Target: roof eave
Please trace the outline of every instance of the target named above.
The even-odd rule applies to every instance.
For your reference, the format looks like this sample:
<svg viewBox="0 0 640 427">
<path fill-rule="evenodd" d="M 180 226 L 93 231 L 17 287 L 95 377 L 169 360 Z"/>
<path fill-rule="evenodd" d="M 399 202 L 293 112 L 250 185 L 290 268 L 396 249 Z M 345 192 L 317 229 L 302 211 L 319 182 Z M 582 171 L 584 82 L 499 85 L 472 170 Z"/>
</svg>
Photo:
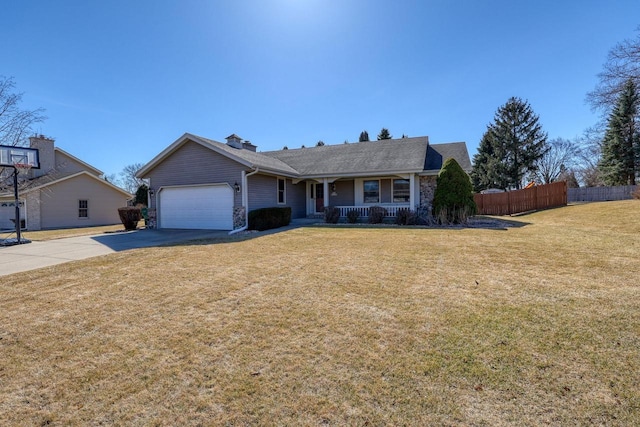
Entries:
<svg viewBox="0 0 640 427">
<path fill-rule="evenodd" d="M 219 154 L 250 168 L 255 169 L 256 166 L 249 162 L 220 149 L 197 136 L 189 133 L 184 133 L 183 135 L 171 144 L 139 170 L 137 171 L 135 176 L 139 178 L 145 178 L 147 174 L 187 142 L 190 141 L 194 142 L 212 150 Z"/>
<path fill-rule="evenodd" d="M 125 190 L 107 181 L 102 179 L 98 176 L 87 171 L 79 171 L 77 173 L 60 178 L 34 187 L 28 188 L 21 191 L 22 194 L 28 193 L 53 185 L 60 183 L 73 178 L 77 177 L 81 175 L 85 175 L 97 180 L 106 185 L 130 197 L 134 194 L 129 193 Z"/>
<path fill-rule="evenodd" d="M 392 175 L 409 174 L 414 173 L 418 173 L 422 172 L 422 169 L 412 169 L 408 170 L 384 170 L 376 171 L 354 172 L 335 172 L 319 174 L 300 174 L 300 179 L 311 179 L 335 177 L 366 177 L 371 176 Z"/>
</svg>

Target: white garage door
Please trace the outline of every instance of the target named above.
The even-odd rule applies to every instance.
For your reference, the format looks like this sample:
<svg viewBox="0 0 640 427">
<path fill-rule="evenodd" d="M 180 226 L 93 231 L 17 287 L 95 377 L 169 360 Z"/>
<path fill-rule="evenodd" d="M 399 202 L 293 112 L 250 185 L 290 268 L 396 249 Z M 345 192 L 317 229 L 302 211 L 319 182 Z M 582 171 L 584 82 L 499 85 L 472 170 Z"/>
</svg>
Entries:
<svg viewBox="0 0 640 427">
<path fill-rule="evenodd" d="M 15 200 L 6 201 L 0 201 L 0 230 L 15 230 Z M 21 220 L 25 220 L 25 208 L 24 201 L 20 200 L 20 216 Z"/>
<path fill-rule="evenodd" d="M 159 193 L 159 228 L 198 229 L 210 229 L 231 230 L 233 226 L 233 191 L 227 184 L 222 185 L 216 185 L 163 188 Z"/>
</svg>

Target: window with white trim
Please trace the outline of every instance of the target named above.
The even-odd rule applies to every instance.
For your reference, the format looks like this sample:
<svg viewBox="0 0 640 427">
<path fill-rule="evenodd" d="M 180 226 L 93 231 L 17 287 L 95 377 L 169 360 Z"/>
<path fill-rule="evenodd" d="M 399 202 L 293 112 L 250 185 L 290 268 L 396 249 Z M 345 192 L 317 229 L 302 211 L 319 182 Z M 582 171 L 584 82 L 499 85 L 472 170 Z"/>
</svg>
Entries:
<svg viewBox="0 0 640 427">
<path fill-rule="evenodd" d="M 364 203 L 379 203 L 380 199 L 380 184 L 379 180 L 366 180 L 362 182 L 364 191 L 363 198 Z"/>
<path fill-rule="evenodd" d="M 408 179 L 393 179 L 393 202 L 396 203 L 410 202 L 410 183 Z"/>
<path fill-rule="evenodd" d="M 79 200 L 78 203 L 78 217 L 81 218 L 88 218 L 88 200 Z"/>
<path fill-rule="evenodd" d="M 277 181 L 277 196 L 278 204 L 285 204 L 286 202 L 286 180 L 283 178 L 278 178 Z"/>
</svg>

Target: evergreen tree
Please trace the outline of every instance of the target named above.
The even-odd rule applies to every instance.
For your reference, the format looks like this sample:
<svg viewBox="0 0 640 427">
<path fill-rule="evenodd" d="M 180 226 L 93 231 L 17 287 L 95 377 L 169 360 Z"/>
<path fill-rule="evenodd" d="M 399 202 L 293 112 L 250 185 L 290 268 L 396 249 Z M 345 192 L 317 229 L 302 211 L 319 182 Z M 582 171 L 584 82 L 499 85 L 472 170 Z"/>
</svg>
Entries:
<svg viewBox="0 0 640 427">
<path fill-rule="evenodd" d="M 377 140 L 383 140 L 392 139 L 392 137 L 390 134 L 388 129 L 384 128 L 383 127 L 377 137 Z"/>
<path fill-rule="evenodd" d="M 469 216 L 475 215 L 477 208 L 474 200 L 472 183 L 469 176 L 453 158 L 449 158 L 444 163 L 439 173 L 437 178 L 433 201 L 433 214 L 440 223 L 464 223 Z"/>
<path fill-rule="evenodd" d="M 325 143 L 321 140 L 319 140 L 316 144 L 317 147 L 320 147 L 325 145 Z"/>
<path fill-rule="evenodd" d="M 515 97 L 511 97 L 506 104 L 500 107 L 495 114 L 493 123 L 489 125 L 481 143 L 478 154 L 474 158 L 474 164 L 473 175 L 477 190 L 493 187 L 505 189 L 513 188 L 520 189 L 526 174 L 536 171 L 536 163 L 545 153 L 547 149 L 547 135 L 542 130 L 538 117 L 527 102 Z"/>
<path fill-rule="evenodd" d="M 138 188 L 135 194 L 135 198 L 134 201 L 135 205 L 141 204 L 146 206 L 147 205 L 148 197 L 148 186 L 145 184 L 141 184 Z"/>
<path fill-rule="evenodd" d="M 640 170 L 640 126 L 636 121 L 640 100 L 636 85 L 630 78 L 619 97 L 616 107 L 610 115 L 602 146 L 602 157 L 599 167 L 606 185 L 636 185 L 636 172 Z"/>
<path fill-rule="evenodd" d="M 499 188 L 503 189 L 508 186 L 506 181 L 500 179 L 503 176 L 502 165 L 495 152 L 490 130 L 487 130 L 483 136 L 478 149 L 478 153 L 475 154 L 473 160 L 473 168 L 471 174 L 473 184 L 475 191 L 479 192 L 489 188 Z"/>
<path fill-rule="evenodd" d="M 359 138 L 359 142 L 361 142 L 370 141 L 368 133 L 365 129 L 364 131 L 361 132 Z"/>
</svg>

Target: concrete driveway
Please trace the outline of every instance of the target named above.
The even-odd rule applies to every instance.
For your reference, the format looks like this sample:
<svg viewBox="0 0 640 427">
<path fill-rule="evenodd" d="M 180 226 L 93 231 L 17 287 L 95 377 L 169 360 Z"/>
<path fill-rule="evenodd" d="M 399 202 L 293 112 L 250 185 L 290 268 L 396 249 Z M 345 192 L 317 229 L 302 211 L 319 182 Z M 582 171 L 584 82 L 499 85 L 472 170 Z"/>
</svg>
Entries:
<svg viewBox="0 0 640 427">
<path fill-rule="evenodd" d="M 0 246 L 0 276 L 11 274 L 93 257 L 132 249 L 180 243 L 192 240 L 228 237 L 228 231 L 204 230 L 151 230 L 143 229 L 134 231 L 75 237 L 66 238 L 5 247 Z"/>
</svg>

